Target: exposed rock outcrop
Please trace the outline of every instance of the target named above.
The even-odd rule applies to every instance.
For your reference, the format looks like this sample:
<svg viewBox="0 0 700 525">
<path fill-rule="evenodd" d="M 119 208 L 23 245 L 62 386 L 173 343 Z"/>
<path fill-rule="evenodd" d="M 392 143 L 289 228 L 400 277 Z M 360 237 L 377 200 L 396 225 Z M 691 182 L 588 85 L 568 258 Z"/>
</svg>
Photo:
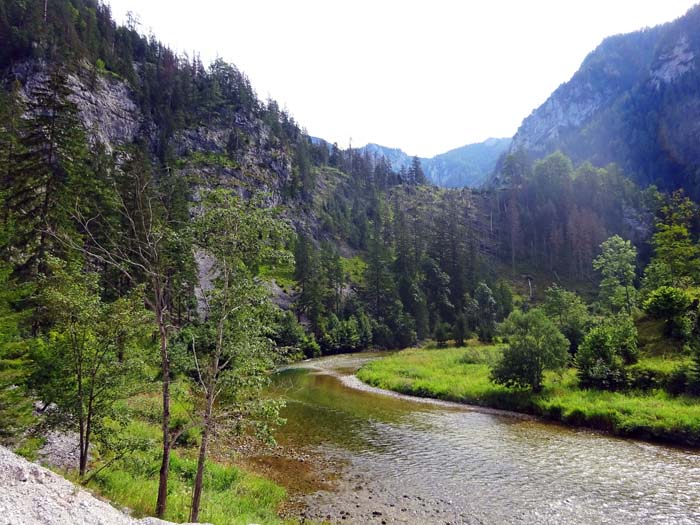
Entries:
<svg viewBox="0 0 700 525">
<path fill-rule="evenodd" d="M 171 523 L 153 518 L 136 519 L 125 514 L 53 472 L 19 457 L 4 447 L 0 447 L 0 525 L 167 525 Z"/>
<path fill-rule="evenodd" d="M 67 85 L 71 92 L 70 100 L 77 106 L 90 141 L 102 143 L 110 153 L 119 146 L 132 142 L 145 124 L 145 120 L 134 100 L 133 94 L 126 83 L 105 73 L 92 73 L 86 68 L 67 75 Z M 29 100 L 37 87 L 47 82 L 48 76 L 46 65 L 40 62 L 25 62 L 14 67 L 13 74 L 17 77 L 23 79 L 23 96 Z"/>
<path fill-rule="evenodd" d="M 577 162 L 590 161 L 599 166 L 615 163 L 640 185 L 655 184 L 666 191 L 684 187 L 693 197 L 700 198 L 697 174 L 700 169 L 700 20 L 700 6 L 694 6 L 680 19 L 653 28 L 607 38 L 585 60 L 574 76 L 556 90 L 544 103 L 525 119 L 513 139 L 509 152 L 524 151 L 530 158 L 538 158 L 559 150 Z"/>
</svg>

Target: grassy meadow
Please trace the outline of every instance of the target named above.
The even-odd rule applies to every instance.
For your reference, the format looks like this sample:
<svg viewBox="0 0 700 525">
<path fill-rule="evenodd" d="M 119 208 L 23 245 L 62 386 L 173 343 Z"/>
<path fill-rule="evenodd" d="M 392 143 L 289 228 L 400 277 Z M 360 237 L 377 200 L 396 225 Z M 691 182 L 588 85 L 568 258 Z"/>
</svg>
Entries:
<svg viewBox="0 0 700 525">
<path fill-rule="evenodd" d="M 579 389 L 575 369 L 570 368 L 562 373 L 547 372 L 543 390 L 540 394 L 510 389 L 494 384 L 490 379 L 491 366 L 498 360 L 503 347 L 498 345 L 484 346 L 472 344 L 461 348 L 425 349 L 410 349 L 366 364 L 357 374 L 359 378 L 370 385 L 407 394 L 531 414 L 572 425 L 590 427 L 619 435 L 700 447 L 700 404 L 696 398 L 685 396 L 674 396 L 661 387 L 654 387 L 653 380 L 651 388 L 617 392 Z M 681 358 L 642 357 L 636 366 L 655 378 L 653 370 L 670 373 L 684 362 Z"/>
</svg>

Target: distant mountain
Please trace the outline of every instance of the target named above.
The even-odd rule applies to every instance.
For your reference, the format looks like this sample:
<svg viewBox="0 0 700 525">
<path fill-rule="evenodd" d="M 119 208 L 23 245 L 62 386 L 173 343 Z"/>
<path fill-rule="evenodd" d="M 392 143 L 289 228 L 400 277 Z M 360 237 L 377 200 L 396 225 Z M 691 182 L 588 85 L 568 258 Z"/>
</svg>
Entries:
<svg viewBox="0 0 700 525">
<path fill-rule="evenodd" d="M 423 168 L 429 180 L 438 186 L 451 188 L 464 187 L 476 187 L 481 185 L 492 172 L 500 156 L 508 150 L 511 143 L 511 138 L 491 138 L 481 143 L 467 145 L 436 156 L 431 159 L 423 159 Z"/>
<path fill-rule="evenodd" d="M 430 158 L 420 158 L 423 169 L 429 181 L 437 186 L 449 188 L 472 187 L 480 186 L 492 172 L 500 156 L 508 150 L 511 142 L 511 138 L 491 138 L 481 143 L 467 145 Z M 392 148 L 370 143 L 360 149 L 367 151 L 372 155 L 383 156 L 391 163 L 393 169 L 399 170 L 403 167 L 408 168 L 413 158 L 398 148 Z"/>
<path fill-rule="evenodd" d="M 570 80 L 559 87 L 548 100 L 523 121 L 510 146 L 511 153 L 522 149 L 531 158 L 542 157 L 559 149 L 576 161 L 590 160 L 597 166 L 615 162 L 634 180 L 644 185 L 653 183 L 665 189 L 686 188 L 695 198 L 700 197 L 700 12 L 699 5 L 689 10 L 686 15 L 670 23 L 628 34 L 608 37 L 585 59 L 580 68 Z"/>
<path fill-rule="evenodd" d="M 391 165 L 392 169 L 397 171 L 403 168 L 407 168 L 411 165 L 412 157 L 399 148 L 391 148 L 372 143 L 370 143 L 359 149 L 362 151 L 367 151 L 372 156 L 383 157 L 387 159 Z"/>
</svg>

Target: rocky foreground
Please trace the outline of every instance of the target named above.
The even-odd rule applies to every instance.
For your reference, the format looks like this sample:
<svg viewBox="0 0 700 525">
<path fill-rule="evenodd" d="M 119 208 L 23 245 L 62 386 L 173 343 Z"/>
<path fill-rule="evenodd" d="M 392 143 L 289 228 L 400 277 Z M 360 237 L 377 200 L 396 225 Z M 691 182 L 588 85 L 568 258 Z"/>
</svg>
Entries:
<svg viewBox="0 0 700 525">
<path fill-rule="evenodd" d="M 0 525 L 167 525 L 171 523 L 153 518 L 135 519 L 121 512 L 110 505 L 49 470 L 19 457 L 4 447 L 0 447 Z"/>
</svg>

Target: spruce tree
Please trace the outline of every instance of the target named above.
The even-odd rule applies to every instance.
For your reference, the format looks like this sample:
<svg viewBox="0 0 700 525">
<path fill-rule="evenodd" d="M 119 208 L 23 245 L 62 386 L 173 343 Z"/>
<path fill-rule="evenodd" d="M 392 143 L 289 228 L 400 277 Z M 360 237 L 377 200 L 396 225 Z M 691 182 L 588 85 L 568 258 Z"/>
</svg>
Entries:
<svg viewBox="0 0 700 525">
<path fill-rule="evenodd" d="M 30 275 L 45 273 L 47 255 L 52 251 L 54 234 L 59 232 L 66 233 L 73 231 L 71 214 L 77 200 L 90 186 L 87 165 L 88 152 L 85 132 L 79 118 L 77 106 L 69 100 L 70 91 L 65 74 L 56 68 L 51 73 L 46 83 L 38 85 L 32 93 L 27 108 L 28 117 L 20 141 L 21 154 L 15 162 L 12 180 L 8 185 L 8 207 L 17 218 L 16 246 L 23 247 L 21 269 Z"/>
</svg>

